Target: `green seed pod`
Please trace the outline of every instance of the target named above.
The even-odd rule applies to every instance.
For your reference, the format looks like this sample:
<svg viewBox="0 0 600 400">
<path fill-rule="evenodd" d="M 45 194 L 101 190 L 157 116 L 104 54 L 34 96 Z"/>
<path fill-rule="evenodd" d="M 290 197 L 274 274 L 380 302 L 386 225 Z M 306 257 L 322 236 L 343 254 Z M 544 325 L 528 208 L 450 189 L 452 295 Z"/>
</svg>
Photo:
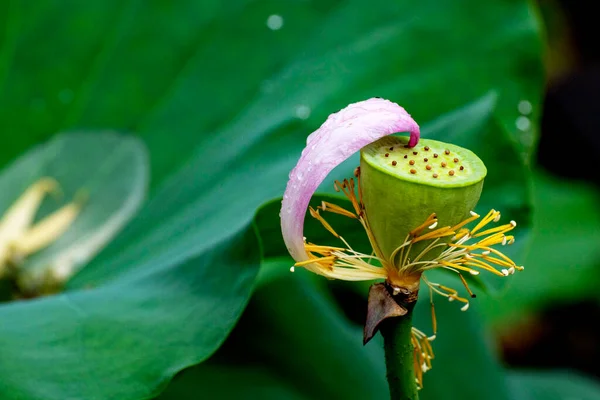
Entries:
<svg viewBox="0 0 600 400">
<path fill-rule="evenodd" d="M 423 139 L 413 148 L 407 148 L 408 137 L 387 136 L 361 149 L 361 180 L 362 198 L 365 208 L 368 222 L 382 255 L 388 260 L 395 249 L 403 243 L 410 232 L 420 225 L 433 213 L 437 214 L 438 227 L 456 225 L 467 218 L 478 202 L 487 170 L 482 161 L 471 151 L 454 145 L 432 140 Z M 414 259 L 428 243 L 415 243 L 409 254 L 409 259 Z M 435 251 L 428 253 L 428 259 L 440 253 Z"/>
</svg>

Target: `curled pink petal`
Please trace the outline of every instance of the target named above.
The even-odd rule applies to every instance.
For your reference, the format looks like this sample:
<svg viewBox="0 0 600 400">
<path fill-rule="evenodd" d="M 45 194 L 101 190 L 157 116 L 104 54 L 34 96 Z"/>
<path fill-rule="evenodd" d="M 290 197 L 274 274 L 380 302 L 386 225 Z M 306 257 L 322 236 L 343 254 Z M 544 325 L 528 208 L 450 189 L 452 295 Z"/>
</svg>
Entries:
<svg viewBox="0 0 600 400">
<path fill-rule="evenodd" d="M 413 147 L 418 143 L 420 134 L 419 126 L 403 108 L 390 101 L 378 98 L 372 98 L 365 101 L 354 103 L 336 113 L 330 115 L 320 128 L 307 137 L 307 145 L 294 169 L 290 172 L 289 179 L 282 202 L 281 217 L 282 232 L 285 243 L 292 257 L 297 261 L 303 261 L 308 259 L 304 246 L 303 233 L 304 221 L 309 202 L 313 194 L 332 169 L 365 146 L 387 135 L 398 132 L 410 132 L 409 146 Z"/>
</svg>

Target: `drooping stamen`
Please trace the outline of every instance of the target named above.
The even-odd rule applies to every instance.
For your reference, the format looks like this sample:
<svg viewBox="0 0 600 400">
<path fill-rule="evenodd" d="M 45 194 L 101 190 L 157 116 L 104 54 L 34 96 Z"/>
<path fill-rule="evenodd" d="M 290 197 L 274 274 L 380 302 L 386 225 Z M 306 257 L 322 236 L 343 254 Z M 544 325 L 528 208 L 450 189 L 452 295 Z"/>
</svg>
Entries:
<svg viewBox="0 0 600 400">
<path fill-rule="evenodd" d="M 315 273 L 331 278 L 353 281 L 384 279 L 388 276 L 388 269 L 370 263 L 373 259 L 383 264 L 377 256 L 365 254 L 355 251 L 341 235 L 324 219 L 319 210 L 330 212 L 358 220 L 367 232 L 370 240 L 372 240 L 366 220 L 361 215 L 357 215 L 337 205 L 327 202 L 323 202 L 317 209 L 309 207 L 310 215 L 321 223 L 333 236 L 342 241 L 345 247 L 325 246 L 305 242 L 304 246 L 308 259 L 294 263 L 294 267 L 304 267 Z M 356 188 L 352 179 L 341 182 L 336 181 L 335 186 L 336 190 L 341 191 L 355 204 L 355 208 L 359 209 L 363 206 L 358 202 L 354 193 Z"/>
<path fill-rule="evenodd" d="M 430 297 L 430 301 L 431 311 L 432 321 L 433 336 L 434 338 L 437 333 L 437 320 L 435 311 L 435 307 L 433 299 L 433 292 L 432 288 L 429 286 Z"/>
<path fill-rule="evenodd" d="M 349 218 L 357 219 L 358 217 L 357 215 L 349 211 L 344 208 L 334 204 L 328 202 L 322 201 L 321 206 L 319 207 L 321 210 L 333 213 L 339 214 L 345 216 Z"/>
<path fill-rule="evenodd" d="M 344 179 L 344 182 L 335 181 L 335 184 L 344 194 L 351 202 L 356 214 L 359 215 L 361 214 L 361 208 L 355 194 L 355 184 L 354 179 Z"/>
<path fill-rule="evenodd" d="M 469 294 L 471 298 L 475 298 L 476 296 L 471 290 L 466 280 L 462 275 L 463 274 L 459 274 L 459 279 L 460 277 L 461 281 Z"/>
<path fill-rule="evenodd" d="M 421 331 L 413 327 L 411 334 L 411 340 L 413 347 L 413 358 L 415 373 L 415 379 L 419 389 L 423 388 L 423 374 L 433 367 L 431 362 L 434 358 L 434 353 L 430 342 L 435 338 L 431 337 L 428 337 Z"/>
<path fill-rule="evenodd" d="M 337 238 L 341 237 L 339 236 L 331 226 L 319 213 L 319 211 L 311 207 L 309 207 L 309 211 L 312 217 L 318 220 L 323 226 L 326 229 Z"/>
</svg>

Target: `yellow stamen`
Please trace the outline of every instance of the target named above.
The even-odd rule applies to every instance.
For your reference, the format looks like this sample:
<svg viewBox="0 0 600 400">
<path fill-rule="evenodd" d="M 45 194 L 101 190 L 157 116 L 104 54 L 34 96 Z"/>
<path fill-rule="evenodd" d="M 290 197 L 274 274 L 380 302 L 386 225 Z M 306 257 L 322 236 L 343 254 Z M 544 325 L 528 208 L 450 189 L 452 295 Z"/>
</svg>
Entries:
<svg viewBox="0 0 600 400">
<path fill-rule="evenodd" d="M 305 266 L 312 263 L 317 263 L 321 265 L 326 266 L 333 265 L 333 262 L 338 258 L 334 256 L 326 256 L 328 257 L 323 257 L 315 258 L 298 262 L 295 263 L 294 266 L 299 267 Z"/>
<path fill-rule="evenodd" d="M 49 178 L 42 178 L 29 187 L 11 206 L 5 213 L 0 222 L 0 270 L 9 257 L 9 246 L 11 246 L 12 242 L 18 240 L 30 227 L 45 195 L 52 192 L 57 192 L 59 187 L 57 182 L 53 179 Z"/>
<path fill-rule="evenodd" d="M 435 307 L 433 299 L 433 290 L 429 286 L 430 296 L 431 313 L 432 319 L 432 324 L 433 334 L 436 335 L 437 333 L 437 320 L 435 311 Z"/>
<path fill-rule="evenodd" d="M 318 211 L 311 207 L 309 207 L 309 211 L 312 217 L 316 219 L 331 233 L 337 238 L 339 238 L 339 236 L 327 221 L 320 215 Z"/>
<path fill-rule="evenodd" d="M 478 275 L 479 271 L 474 270 L 470 268 L 468 268 L 458 264 L 445 261 L 441 261 L 440 264 L 449 267 L 459 270 L 462 270 L 468 272 L 473 275 Z"/>
<path fill-rule="evenodd" d="M 415 243 L 425 240 L 428 240 L 455 235 L 455 232 L 451 230 L 450 226 L 446 227 L 440 228 L 422 235 L 412 239 L 412 242 Z"/>
<path fill-rule="evenodd" d="M 310 244 L 305 244 L 305 248 L 307 252 L 314 252 L 319 254 L 323 254 L 330 253 L 334 251 L 342 251 L 345 249 L 343 248 L 335 247 Z"/>
<path fill-rule="evenodd" d="M 340 183 L 339 181 L 335 181 L 336 186 L 340 189 L 351 202 L 356 214 L 359 215 L 361 214 L 361 208 L 356 198 L 355 191 L 354 179 L 344 179 L 344 181 Z"/>
<path fill-rule="evenodd" d="M 350 218 L 354 218 L 354 219 L 358 218 L 357 215 L 341 207 L 334 204 L 328 202 L 322 201 L 320 208 L 321 210 L 325 211 L 342 215 Z"/>
<path fill-rule="evenodd" d="M 414 229 L 410 232 L 410 236 L 414 237 L 419 235 L 424 229 L 436 222 L 437 218 L 436 214 L 432 213 L 421 225 Z"/>
<path fill-rule="evenodd" d="M 491 247 L 481 247 L 481 249 L 492 252 L 493 253 L 500 257 L 512 265 L 516 265 L 515 264 L 509 257 L 505 255 L 501 252 Z"/>
<path fill-rule="evenodd" d="M 490 222 L 498 218 L 499 218 L 500 214 L 498 211 L 492 209 L 471 231 L 471 234 L 473 234 L 486 225 Z"/>
<path fill-rule="evenodd" d="M 491 246 L 499 244 L 504 244 L 506 240 L 506 238 L 504 234 L 500 232 L 483 239 L 476 243 L 477 246 Z"/>
<path fill-rule="evenodd" d="M 507 224 L 492 228 L 488 229 L 473 235 L 473 237 L 477 237 L 489 235 L 497 232 L 504 233 L 514 229 L 513 225 L 509 223 L 510 224 Z"/>
<path fill-rule="evenodd" d="M 499 276 L 504 276 L 502 273 L 490 265 L 480 260 L 476 259 L 469 259 L 469 261 L 464 263 L 466 264 L 464 265 L 480 268 Z"/>
<path fill-rule="evenodd" d="M 508 262 L 502 259 L 497 258 L 493 257 L 483 254 L 479 254 L 473 253 L 472 256 L 477 257 L 483 258 L 485 260 L 498 265 L 508 267 L 513 267 L 516 265 L 512 262 Z"/>
<path fill-rule="evenodd" d="M 24 234 L 12 246 L 13 251 L 17 253 L 21 256 L 26 256 L 43 248 L 48 246 L 66 231 L 71 225 L 80 212 L 82 205 L 74 202 L 67 205 L 43 219 L 35 225 Z"/>
<path fill-rule="evenodd" d="M 477 214 L 473 212 L 471 212 L 471 216 L 460 223 L 452 227 L 451 230 L 456 231 L 457 231 L 463 227 L 467 224 L 479 218 L 480 216 Z M 469 230 L 465 231 L 468 232 L 468 231 Z"/>
<path fill-rule="evenodd" d="M 459 277 L 464 286 L 468 293 L 472 298 L 476 297 L 474 293 L 471 290 L 466 280 L 462 275 L 463 274 L 459 274 Z"/>
</svg>

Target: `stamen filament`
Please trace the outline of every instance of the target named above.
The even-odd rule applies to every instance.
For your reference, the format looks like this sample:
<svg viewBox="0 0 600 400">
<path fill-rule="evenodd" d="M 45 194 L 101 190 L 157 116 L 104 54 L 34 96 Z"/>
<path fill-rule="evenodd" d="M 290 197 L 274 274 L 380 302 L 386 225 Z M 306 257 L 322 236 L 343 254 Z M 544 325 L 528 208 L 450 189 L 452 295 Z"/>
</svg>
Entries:
<svg viewBox="0 0 600 400">
<path fill-rule="evenodd" d="M 505 233 L 515 228 L 512 224 L 506 224 L 504 225 L 503 225 L 485 230 L 473 235 L 473 237 L 478 237 L 487 235 L 498 232 Z"/>
<path fill-rule="evenodd" d="M 458 270 L 462 270 L 468 272 L 473 275 L 478 275 L 479 273 L 480 272 L 472 269 L 473 268 L 468 268 L 458 264 L 445 261 L 441 261 L 440 264 L 445 266 L 454 268 Z"/>
<path fill-rule="evenodd" d="M 309 207 L 309 211 L 312 217 L 316 219 L 331 233 L 337 238 L 339 238 L 340 237 L 327 221 L 320 215 L 318 211 L 311 207 Z"/>
<path fill-rule="evenodd" d="M 457 231 L 469 223 L 479 218 L 480 217 L 478 214 L 474 213 L 472 213 L 471 216 L 460 223 L 452 227 L 451 230 L 456 231 Z"/>
<path fill-rule="evenodd" d="M 414 244 L 415 243 L 425 240 L 439 238 L 453 235 L 456 233 L 450 229 L 452 228 L 448 226 L 449 227 L 445 227 L 437 229 L 433 231 L 417 237 L 411 240 Z"/>
<path fill-rule="evenodd" d="M 488 264 L 479 260 L 474 259 L 470 259 L 469 261 L 464 264 L 466 265 L 481 268 L 499 276 L 504 276 L 502 273 Z"/>
<path fill-rule="evenodd" d="M 435 213 L 432 213 L 423 223 L 416 228 L 414 229 L 410 232 L 410 236 L 415 237 L 419 235 L 423 230 L 431 225 L 435 222 L 437 222 L 437 217 Z"/>
<path fill-rule="evenodd" d="M 500 214 L 497 210 L 492 209 L 471 231 L 471 234 L 473 234 L 486 225 L 500 216 Z"/>
<path fill-rule="evenodd" d="M 341 215 L 345 216 L 349 218 L 357 219 L 358 217 L 357 215 L 341 207 L 334 204 L 328 202 L 322 201 L 321 206 L 319 207 L 321 210 Z"/>
</svg>

